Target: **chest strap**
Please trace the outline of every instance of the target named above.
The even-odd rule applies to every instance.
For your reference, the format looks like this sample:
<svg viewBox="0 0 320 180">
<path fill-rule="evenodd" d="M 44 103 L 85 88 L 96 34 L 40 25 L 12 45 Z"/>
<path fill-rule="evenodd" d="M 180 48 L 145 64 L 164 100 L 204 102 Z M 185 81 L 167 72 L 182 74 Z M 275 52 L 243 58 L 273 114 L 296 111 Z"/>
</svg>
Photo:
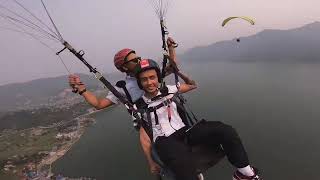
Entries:
<svg viewBox="0 0 320 180">
<path fill-rule="evenodd" d="M 158 110 L 156 109 L 159 109 L 165 106 L 167 106 L 168 116 L 169 122 L 171 119 L 171 105 L 170 105 L 173 101 L 171 97 L 170 99 L 168 99 L 164 101 L 160 104 L 156 106 L 150 107 L 148 107 L 147 112 L 147 114 L 150 114 L 152 111 L 154 114 L 155 120 L 155 124 L 158 125 L 159 125 L 159 121 L 158 116 L 156 111 Z"/>
</svg>

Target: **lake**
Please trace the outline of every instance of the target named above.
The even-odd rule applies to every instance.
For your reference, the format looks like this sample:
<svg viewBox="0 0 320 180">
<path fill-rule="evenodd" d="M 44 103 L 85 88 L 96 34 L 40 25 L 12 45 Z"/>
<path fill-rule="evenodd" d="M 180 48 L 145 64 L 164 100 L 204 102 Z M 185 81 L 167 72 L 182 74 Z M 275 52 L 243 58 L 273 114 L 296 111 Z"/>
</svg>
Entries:
<svg viewBox="0 0 320 180">
<path fill-rule="evenodd" d="M 185 95 L 187 96 L 190 106 L 197 115 L 208 120 L 222 121 L 236 128 L 242 139 L 248 153 L 251 163 L 262 171 L 262 177 L 267 180 L 290 180 L 297 179 L 319 180 L 320 176 L 317 172 L 320 159 L 320 141 L 316 138 L 320 137 L 320 64 L 295 64 L 273 63 L 237 63 L 209 62 L 211 63 L 185 64 L 183 68 L 198 84 L 198 89 Z M 138 133 L 132 128 L 129 116 L 122 107 L 116 107 L 96 113 L 94 117 L 98 122 L 90 127 L 82 137 L 66 155 L 54 164 L 54 172 L 73 177 L 84 176 L 100 179 L 137 180 L 143 179 L 147 180 L 152 179 L 138 140 Z M 230 180 L 234 169 L 227 160 L 223 160 L 204 174 L 207 179 Z"/>
</svg>

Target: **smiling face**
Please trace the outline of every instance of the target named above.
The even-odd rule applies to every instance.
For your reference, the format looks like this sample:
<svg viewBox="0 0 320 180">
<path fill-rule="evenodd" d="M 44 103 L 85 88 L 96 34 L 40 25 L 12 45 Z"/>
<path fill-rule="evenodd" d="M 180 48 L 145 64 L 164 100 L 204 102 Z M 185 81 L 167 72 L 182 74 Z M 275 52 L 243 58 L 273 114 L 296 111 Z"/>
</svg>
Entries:
<svg viewBox="0 0 320 180">
<path fill-rule="evenodd" d="M 159 83 L 157 73 L 155 69 L 149 69 L 151 70 L 147 70 L 139 74 L 139 80 L 141 85 L 143 89 L 147 94 L 152 95 L 152 96 L 157 95 Z"/>
</svg>

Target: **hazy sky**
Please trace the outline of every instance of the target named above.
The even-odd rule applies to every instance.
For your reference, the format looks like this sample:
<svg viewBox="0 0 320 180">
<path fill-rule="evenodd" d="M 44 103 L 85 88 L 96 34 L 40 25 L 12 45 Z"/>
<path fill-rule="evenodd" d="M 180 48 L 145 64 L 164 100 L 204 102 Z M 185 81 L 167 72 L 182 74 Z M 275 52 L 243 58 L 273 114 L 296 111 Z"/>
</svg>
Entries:
<svg viewBox="0 0 320 180">
<path fill-rule="evenodd" d="M 87 61 L 102 72 L 114 72 L 113 57 L 118 50 L 127 47 L 135 49 L 141 57 L 156 58 L 161 57 L 161 46 L 159 21 L 149 0 L 44 0 L 50 13 L 64 38 L 76 48 L 85 50 Z M 163 0 L 171 2 L 166 17 L 167 26 L 170 33 L 179 44 L 178 53 L 182 53 L 192 47 L 208 45 L 218 41 L 232 39 L 236 37 L 251 35 L 265 29 L 288 29 L 297 27 L 320 20 L 320 0 L 198 0 Z M 27 35 L 10 31 L 0 28 L 0 50 L 1 54 L 0 67 L 0 85 L 15 82 L 20 82 L 45 77 L 67 74 L 66 70 L 52 51 Z M 41 4 L 40 0 L 17 0 L 48 24 L 48 19 Z M 86 67 L 66 51 L 61 55 L 71 72 L 87 72 Z M 242 21 L 234 21 L 224 28 L 221 27 L 221 22 L 228 16 L 248 16 L 256 19 L 256 26 L 251 26 Z M 0 4 L 12 8 L 15 12 L 22 13 L 22 9 L 15 5 L 12 0 L 0 0 Z M 43 40 L 57 52 L 63 47 L 56 43 L 52 43 L 48 40 Z M 0 27 L 13 27 L 13 26 L 0 17 Z M 9 13 L 0 7 L 0 13 Z"/>
</svg>

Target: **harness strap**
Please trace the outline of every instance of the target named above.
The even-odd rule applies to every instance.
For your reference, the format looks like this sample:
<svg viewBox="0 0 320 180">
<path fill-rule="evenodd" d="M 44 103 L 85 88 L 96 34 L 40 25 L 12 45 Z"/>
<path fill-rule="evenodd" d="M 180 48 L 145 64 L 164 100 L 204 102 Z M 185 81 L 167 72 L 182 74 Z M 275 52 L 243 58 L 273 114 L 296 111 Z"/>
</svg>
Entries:
<svg viewBox="0 0 320 180">
<path fill-rule="evenodd" d="M 141 117 L 138 113 L 137 108 L 134 106 L 131 107 L 127 106 L 126 107 L 128 112 L 132 117 L 132 121 L 134 128 L 138 131 L 140 127 L 141 124 L 140 120 L 141 122 Z M 116 85 L 117 87 L 122 88 L 125 93 L 126 97 L 129 102 L 133 104 L 131 95 L 130 94 L 127 88 L 126 87 L 126 82 L 123 80 L 121 80 L 116 83 Z M 140 117 L 139 119 L 135 117 Z"/>
<path fill-rule="evenodd" d="M 171 104 L 173 100 L 172 99 L 171 97 L 170 99 L 168 99 L 164 101 L 160 104 L 156 106 L 150 107 L 148 107 L 148 110 L 152 112 L 163 107 L 163 106 L 167 106 Z"/>
<path fill-rule="evenodd" d="M 186 99 L 181 95 L 180 95 L 176 97 L 180 98 L 179 99 L 182 105 L 184 106 L 184 104 L 185 104 L 192 115 L 194 120 L 197 122 L 199 121 L 199 120 L 193 112 L 188 106 L 186 102 Z M 187 109 L 186 112 L 188 112 Z"/>
<path fill-rule="evenodd" d="M 192 128 L 198 122 L 199 122 L 193 112 L 192 113 L 191 111 L 192 115 L 189 113 L 184 105 L 185 101 L 184 102 L 183 97 L 179 97 L 182 95 L 176 94 L 171 98 L 166 100 L 156 106 L 150 107 L 148 107 L 148 104 L 142 99 L 144 98 L 139 98 L 136 102 L 137 107 L 138 111 L 142 116 L 143 118 L 143 114 L 146 114 L 146 119 L 143 119 L 142 124 L 150 138 L 151 139 L 153 139 L 153 133 L 152 126 L 151 113 L 154 113 L 155 119 L 155 125 L 159 125 L 159 121 L 158 116 L 156 112 L 156 110 L 162 107 L 167 106 L 168 116 L 169 121 L 170 121 L 172 116 L 171 105 L 172 102 L 175 102 L 179 115 L 184 123 L 186 123 L 184 124 L 190 128 Z"/>
<path fill-rule="evenodd" d="M 159 125 L 159 121 L 158 116 L 156 110 L 154 110 L 153 113 L 154 113 L 155 121 L 155 125 Z"/>
<path fill-rule="evenodd" d="M 168 99 L 163 102 L 160 104 L 156 106 L 150 107 L 148 109 L 149 114 L 151 112 L 155 113 L 154 114 L 155 120 L 155 125 L 159 125 L 159 121 L 158 116 L 156 111 L 158 110 L 156 109 L 159 109 L 165 106 L 167 106 L 169 108 L 168 111 L 168 118 L 170 122 L 171 118 L 170 105 L 172 102 L 172 98 L 170 99 Z"/>
<path fill-rule="evenodd" d="M 151 118 L 151 114 L 148 110 L 147 113 L 147 119 L 149 127 L 151 132 L 149 136 L 150 136 L 150 139 L 153 143 L 153 134 L 152 125 Z"/>
<path fill-rule="evenodd" d="M 193 117 L 193 119 L 190 115 L 189 112 L 188 112 L 183 104 L 185 103 L 181 101 L 180 97 L 179 96 L 179 101 L 176 97 L 175 99 L 176 95 L 173 100 L 176 104 L 178 108 L 182 111 L 183 111 L 184 114 L 187 122 L 186 123 L 185 121 L 186 125 L 190 126 L 190 127 L 194 125 L 198 120 L 194 115 Z M 191 114 L 195 115 L 193 113 Z"/>
</svg>

